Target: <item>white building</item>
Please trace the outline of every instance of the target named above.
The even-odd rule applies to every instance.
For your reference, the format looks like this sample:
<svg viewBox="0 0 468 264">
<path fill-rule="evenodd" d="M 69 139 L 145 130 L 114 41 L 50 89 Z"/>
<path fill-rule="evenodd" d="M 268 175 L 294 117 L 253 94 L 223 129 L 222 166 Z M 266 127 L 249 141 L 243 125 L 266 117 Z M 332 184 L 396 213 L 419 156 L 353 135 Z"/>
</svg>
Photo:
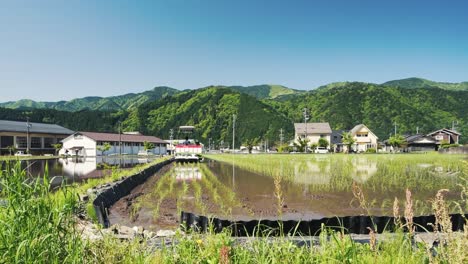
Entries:
<svg viewBox="0 0 468 264">
<path fill-rule="evenodd" d="M 332 131 L 329 123 L 295 123 L 295 136 L 294 140 L 296 143 L 298 138 L 304 139 L 308 138 L 309 144 L 318 144 L 319 139 L 322 138 L 327 139 L 330 148 L 331 137 Z"/>
<path fill-rule="evenodd" d="M 368 127 L 363 124 L 359 124 L 354 127 L 354 128 L 350 130 L 350 132 L 353 137 L 355 141 L 354 145 L 352 147 L 354 151 L 359 152 L 364 152 L 368 150 L 366 149 L 373 148 L 377 151 L 378 143 L 378 138 Z"/>
<path fill-rule="evenodd" d="M 165 141 L 153 136 L 147 136 L 139 134 L 125 134 L 108 133 L 86 132 L 77 132 L 62 140 L 63 146 L 59 153 L 60 154 L 76 155 L 86 157 L 91 157 L 103 155 L 119 154 L 119 153 L 131 155 L 137 155 L 140 151 L 144 151 L 144 142 L 148 142 L 154 144 L 154 149 L 149 150 L 147 151 L 157 155 L 163 155 L 167 153 L 167 148 L 168 142 Z M 98 149 L 108 142 L 112 147 L 104 153 Z"/>
</svg>

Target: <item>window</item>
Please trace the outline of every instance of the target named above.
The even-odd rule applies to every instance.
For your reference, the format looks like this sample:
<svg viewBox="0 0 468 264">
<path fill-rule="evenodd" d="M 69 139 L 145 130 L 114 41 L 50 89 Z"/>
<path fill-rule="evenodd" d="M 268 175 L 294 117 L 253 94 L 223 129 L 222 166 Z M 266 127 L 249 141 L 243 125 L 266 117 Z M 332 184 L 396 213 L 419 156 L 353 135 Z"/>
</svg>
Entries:
<svg viewBox="0 0 468 264">
<path fill-rule="evenodd" d="M 30 147 L 33 148 L 41 148 L 42 146 L 42 141 L 40 137 L 31 137 Z"/>
<path fill-rule="evenodd" d="M 13 146 L 14 142 L 14 137 L 12 136 L 4 136 L 0 137 L 0 142 L 1 142 L 0 144 L 1 148 L 6 148 L 10 146 Z"/>
<path fill-rule="evenodd" d="M 25 137 L 17 137 L 16 140 L 17 148 L 27 148 L 27 138 Z"/>
<path fill-rule="evenodd" d="M 53 146 L 52 146 L 55 142 L 54 143 L 54 138 L 44 138 L 44 148 L 53 148 Z"/>
<path fill-rule="evenodd" d="M 322 134 L 321 133 L 320 138 L 324 138 L 326 136 Z"/>
</svg>

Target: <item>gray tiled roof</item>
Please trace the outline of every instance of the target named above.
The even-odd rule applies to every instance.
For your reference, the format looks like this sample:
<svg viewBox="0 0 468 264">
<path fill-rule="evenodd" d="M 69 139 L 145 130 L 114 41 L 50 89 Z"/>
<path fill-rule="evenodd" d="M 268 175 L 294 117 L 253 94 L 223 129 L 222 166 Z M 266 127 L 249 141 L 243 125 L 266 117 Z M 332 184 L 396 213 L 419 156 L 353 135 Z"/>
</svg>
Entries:
<svg viewBox="0 0 468 264">
<path fill-rule="evenodd" d="M 30 126 L 29 132 L 32 133 L 56 134 L 64 135 L 73 134 L 73 131 L 58 125 L 54 124 L 50 124 L 30 122 Z M 0 120 L 0 132 L 12 132 L 27 133 L 27 122 L 23 121 L 18 121 Z"/>
<path fill-rule="evenodd" d="M 120 140 L 123 142 L 140 142 L 142 143 L 146 141 L 148 142 L 155 143 L 169 144 L 169 143 L 159 138 L 152 136 L 141 135 L 125 134 L 108 133 L 90 132 L 77 132 L 77 134 L 81 134 L 92 139 L 96 141 L 111 142 L 119 142 Z"/>
<path fill-rule="evenodd" d="M 332 132 L 329 123 L 307 123 L 307 127 L 305 123 L 294 123 L 295 130 L 296 134 L 301 134 L 305 133 L 307 128 L 307 134 L 331 134 Z"/>
</svg>

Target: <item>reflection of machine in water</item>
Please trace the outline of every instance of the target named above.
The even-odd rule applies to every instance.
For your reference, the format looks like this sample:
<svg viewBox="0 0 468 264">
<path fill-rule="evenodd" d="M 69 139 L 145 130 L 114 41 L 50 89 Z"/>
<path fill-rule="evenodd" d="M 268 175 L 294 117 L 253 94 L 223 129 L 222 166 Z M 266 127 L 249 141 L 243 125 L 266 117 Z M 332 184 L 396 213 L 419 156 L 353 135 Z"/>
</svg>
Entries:
<svg viewBox="0 0 468 264">
<path fill-rule="evenodd" d="M 175 177 L 177 181 L 184 181 L 201 180 L 202 176 L 202 175 L 198 167 L 175 167 L 174 169 Z"/>
<path fill-rule="evenodd" d="M 179 133 L 182 133 L 185 137 L 185 141 L 181 142 L 175 146 L 175 160 L 178 162 L 199 162 L 203 160 L 202 155 L 203 146 L 197 141 L 193 139 L 189 139 L 189 135 L 193 135 L 195 129 L 194 126 L 179 126 Z"/>
</svg>

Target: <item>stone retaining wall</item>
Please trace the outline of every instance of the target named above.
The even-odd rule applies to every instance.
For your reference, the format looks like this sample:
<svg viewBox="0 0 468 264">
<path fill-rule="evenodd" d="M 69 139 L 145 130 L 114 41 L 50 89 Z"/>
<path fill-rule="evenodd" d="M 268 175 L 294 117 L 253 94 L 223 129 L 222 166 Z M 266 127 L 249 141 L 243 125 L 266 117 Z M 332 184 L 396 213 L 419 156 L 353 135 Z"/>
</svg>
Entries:
<svg viewBox="0 0 468 264">
<path fill-rule="evenodd" d="M 95 210 L 97 218 L 99 222 L 102 226 L 106 228 L 110 226 L 107 211 L 111 206 L 123 197 L 127 195 L 137 186 L 145 182 L 149 177 L 153 175 L 157 172 L 163 167 L 173 162 L 173 158 L 162 162 L 143 170 L 137 174 L 129 176 L 123 179 L 113 183 L 108 186 L 104 188 L 99 190 L 96 197 L 93 202 L 93 206 Z"/>
</svg>

